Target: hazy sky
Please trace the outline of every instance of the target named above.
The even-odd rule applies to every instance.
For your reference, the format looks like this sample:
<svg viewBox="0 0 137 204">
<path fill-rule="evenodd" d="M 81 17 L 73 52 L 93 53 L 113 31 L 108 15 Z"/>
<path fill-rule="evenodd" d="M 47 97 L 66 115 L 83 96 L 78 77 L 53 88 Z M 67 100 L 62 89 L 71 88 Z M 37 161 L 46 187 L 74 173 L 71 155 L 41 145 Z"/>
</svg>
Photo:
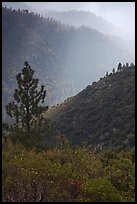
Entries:
<svg viewBox="0 0 137 204">
<path fill-rule="evenodd" d="M 31 8 L 41 11 L 48 9 L 52 9 L 61 11 L 66 10 L 70 10 L 74 9 L 81 10 L 88 10 L 105 19 L 112 23 L 116 26 L 120 28 L 123 32 L 126 32 L 128 37 L 134 39 L 135 37 L 135 2 L 22 2 L 24 3 L 31 7 Z"/>
</svg>

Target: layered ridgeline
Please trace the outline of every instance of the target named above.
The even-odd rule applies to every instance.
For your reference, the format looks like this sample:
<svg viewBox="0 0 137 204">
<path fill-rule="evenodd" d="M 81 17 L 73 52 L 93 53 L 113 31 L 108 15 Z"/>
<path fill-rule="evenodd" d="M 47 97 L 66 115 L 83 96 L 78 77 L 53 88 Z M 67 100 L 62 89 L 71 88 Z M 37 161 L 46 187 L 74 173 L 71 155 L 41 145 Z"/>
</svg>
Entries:
<svg viewBox="0 0 137 204">
<path fill-rule="evenodd" d="M 123 36 L 124 34 L 120 29 L 109 22 L 89 11 L 79 10 L 60 11 L 55 10 L 46 10 L 42 12 L 42 15 L 45 17 L 51 17 L 64 23 L 70 25 L 77 27 L 86 26 L 96 29 L 96 30 L 101 32 L 105 34 L 114 35 L 121 37 L 125 37 Z"/>
<path fill-rule="evenodd" d="M 134 141 L 135 137 L 135 66 L 133 65 L 129 67 L 124 66 L 122 71 L 118 71 L 102 78 L 98 81 L 94 82 L 85 89 L 75 96 L 69 98 L 64 102 L 57 106 L 50 108 L 47 113 L 46 117 L 50 118 L 51 122 L 53 123 L 55 128 L 65 135 L 74 144 L 80 144 L 84 143 L 92 147 L 97 146 L 101 148 L 108 148 L 115 147 L 121 145 L 127 148 L 133 147 L 135 145 Z"/>
<path fill-rule="evenodd" d="M 58 103 L 70 96 L 74 95 L 80 91 L 86 86 L 105 74 L 107 67 L 113 68 L 120 62 L 134 62 L 134 57 L 127 48 L 127 44 L 117 38 L 107 36 L 93 29 L 86 27 L 77 28 L 65 25 L 60 22 L 50 18 L 44 18 L 33 12 L 18 9 L 18 11 L 5 8 L 2 8 L 2 81 L 3 107 L 10 101 L 15 87 L 16 87 L 15 76 L 23 67 L 24 61 L 28 61 L 35 73 L 37 78 L 46 86 L 47 92 L 47 105 L 50 105 Z"/>
</svg>

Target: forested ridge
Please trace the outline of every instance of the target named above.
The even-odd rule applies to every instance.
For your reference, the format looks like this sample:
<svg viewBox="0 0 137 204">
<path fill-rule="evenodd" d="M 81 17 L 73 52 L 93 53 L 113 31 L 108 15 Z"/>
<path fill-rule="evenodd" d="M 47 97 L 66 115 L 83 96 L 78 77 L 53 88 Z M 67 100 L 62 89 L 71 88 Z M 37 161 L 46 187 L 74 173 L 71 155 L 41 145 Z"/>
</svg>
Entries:
<svg viewBox="0 0 137 204">
<path fill-rule="evenodd" d="M 123 37 L 121 29 L 118 28 L 106 20 L 105 20 L 99 16 L 98 16 L 93 13 L 89 11 L 79 10 L 59 11 L 55 10 L 54 10 L 46 10 L 42 12 L 42 15 L 45 17 L 51 17 L 66 24 L 77 27 L 86 26 L 96 29 L 96 30 L 105 34 L 112 35 L 120 36 Z"/>
<path fill-rule="evenodd" d="M 51 119 L 56 128 L 66 135 L 74 144 L 79 144 L 84 142 L 92 146 L 97 145 L 112 147 L 120 145 L 128 147 L 131 147 L 135 145 L 134 141 L 135 137 L 135 66 L 133 65 L 129 66 L 128 64 L 126 65 L 129 67 L 123 66 L 121 71 L 114 69 L 114 73 L 110 73 L 106 76 L 88 86 L 82 91 L 73 97 L 68 98 L 67 100 L 59 105 L 49 109 L 47 113 L 47 117 Z"/>
</svg>

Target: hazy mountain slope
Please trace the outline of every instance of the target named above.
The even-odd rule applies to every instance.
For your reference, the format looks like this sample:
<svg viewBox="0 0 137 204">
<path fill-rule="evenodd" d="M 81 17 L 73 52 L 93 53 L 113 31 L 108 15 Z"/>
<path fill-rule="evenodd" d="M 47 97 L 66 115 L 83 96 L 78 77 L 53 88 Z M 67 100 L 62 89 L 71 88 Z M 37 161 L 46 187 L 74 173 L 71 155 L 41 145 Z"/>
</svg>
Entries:
<svg viewBox="0 0 137 204">
<path fill-rule="evenodd" d="M 91 11 L 77 10 L 62 11 L 52 10 L 46 10 L 42 12 L 42 15 L 45 17 L 51 17 L 62 22 L 63 23 L 77 27 L 86 26 L 87 26 L 98 31 L 103 33 L 109 36 L 110 37 L 112 35 L 122 38 L 117 40 L 123 41 L 121 40 L 123 39 L 127 39 L 127 45 L 133 54 L 134 56 L 135 54 L 135 41 L 129 41 L 127 37 L 127 35 L 121 28 L 117 27 L 108 21 L 99 16 L 95 15 L 96 14 L 89 12 Z M 123 43 L 125 44 L 125 40 Z"/>
<path fill-rule="evenodd" d="M 2 53 L 3 51 L 2 58 L 2 72 L 3 76 L 2 76 L 4 88 L 14 87 L 15 78 L 15 74 L 17 74 L 23 67 L 24 61 L 28 61 L 36 73 L 36 75 L 41 81 L 43 83 L 51 87 L 52 83 L 54 88 L 57 84 L 56 80 L 60 81 L 61 79 L 62 67 L 59 62 L 60 62 L 59 47 L 59 42 L 57 42 L 57 38 L 62 34 L 62 35 L 66 32 L 65 28 L 60 26 L 58 23 L 52 22 L 50 20 L 41 18 L 37 15 L 31 14 L 26 14 L 22 12 L 12 11 L 8 9 L 3 9 L 2 17 Z M 57 30 L 58 30 L 58 35 L 56 39 Z"/>
<path fill-rule="evenodd" d="M 117 72 L 101 79 L 97 82 L 90 85 L 85 89 L 75 96 L 67 99 L 67 100 L 59 105 L 49 109 L 46 116 L 51 120 L 57 130 L 59 130 L 67 136 L 74 144 L 78 144 L 84 141 L 89 145 L 93 146 L 99 144 L 106 147 L 113 147 L 118 145 L 122 145 L 128 147 L 134 146 L 135 132 L 135 81 L 135 68 L 133 65 L 132 67 L 126 68 L 121 72 Z"/>
<path fill-rule="evenodd" d="M 47 88 L 47 102 L 49 105 L 57 103 L 68 97 L 77 93 L 81 90 L 88 84 L 96 80 L 105 73 L 108 66 L 111 69 L 117 65 L 119 61 L 122 62 L 134 61 L 134 57 L 126 47 L 126 42 L 124 43 L 120 39 L 113 37 L 109 38 L 93 29 L 86 27 L 82 27 L 77 29 L 69 26 L 63 25 L 59 22 L 53 20 L 49 18 L 45 19 L 31 12 L 29 13 L 25 13 L 21 11 L 11 11 L 13 10 L 3 8 L 2 11 L 2 79 L 3 101 L 3 106 L 9 101 L 15 87 L 15 76 L 23 67 L 24 61 L 28 61 L 29 63 L 35 71 L 36 76 Z"/>
<path fill-rule="evenodd" d="M 46 10 L 41 14 L 45 17 L 49 17 L 48 16 L 60 21 L 66 24 L 68 24 L 76 27 L 87 26 L 91 28 L 93 28 L 103 33 L 107 34 L 111 34 L 119 36 L 122 36 L 122 31 L 109 22 L 100 17 L 95 15 L 95 14 L 88 11 L 77 10 L 63 11 L 50 10 Z"/>
</svg>

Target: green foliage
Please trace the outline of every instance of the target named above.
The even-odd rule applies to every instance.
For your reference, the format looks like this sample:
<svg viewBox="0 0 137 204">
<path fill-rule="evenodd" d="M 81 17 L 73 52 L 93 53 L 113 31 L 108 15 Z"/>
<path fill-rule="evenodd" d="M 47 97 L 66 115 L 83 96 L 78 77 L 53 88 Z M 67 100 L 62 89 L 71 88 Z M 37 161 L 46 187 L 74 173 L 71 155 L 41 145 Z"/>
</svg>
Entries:
<svg viewBox="0 0 137 204">
<path fill-rule="evenodd" d="M 33 126 L 31 126 L 31 129 L 28 136 L 28 133 L 27 135 L 23 128 L 18 125 L 13 125 L 8 129 L 8 133 L 4 133 L 3 136 L 4 139 L 10 138 L 12 142 L 16 143 L 20 143 L 28 149 L 30 149 L 34 148 L 38 151 L 40 151 L 43 149 L 49 148 L 49 147 L 53 146 L 53 142 L 54 142 L 52 135 L 53 129 L 49 121 L 46 119 L 42 117 L 41 116 Z"/>
<path fill-rule="evenodd" d="M 109 180 L 102 178 L 104 179 L 100 178 L 99 179 L 88 181 L 86 183 L 83 193 L 86 198 L 82 199 L 82 201 L 99 202 L 117 202 L 122 201 L 121 199 L 120 192 L 113 186 Z"/>
<path fill-rule="evenodd" d="M 2 155 L 3 159 L 2 172 L 3 170 L 2 177 L 3 180 L 2 185 L 3 189 L 2 192 L 3 202 L 82 202 L 80 201 L 87 202 L 127 202 L 134 201 L 135 184 L 134 181 L 135 176 L 134 173 L 134 163 L 131 162 L 132 153 L 128 151 L 118 150 L 113 150 L 112 152 L 114 156 L 108 160 L 108 161 L 104 167 L 104 162 L 102 158 L 107 160 L 109 155 L 109 152 L 98 154 L 92 151 L 92 152 L 84 148 L 67 146 L 66 148 L 56 148 L 37 153 L 34 149 L 28 151 L 20 144 L 14 144 L 8 139 L 4 145 Z"/>
<path fill-rule="evenodd" d="M 134 186 L 134 177 L 135 179 L 134 171 L 134 167 L 132 163 L 131 159 L 125 158 L 116 158 L 118 159 L 114 159 L 108 163 L 108 166 L 106 168 L 106 176 L 117 189 L 127 192 L 128 191 L 132 193 L 134 193 L 134 189 L 135 190 L 133 186 Z"/>
</svg>

